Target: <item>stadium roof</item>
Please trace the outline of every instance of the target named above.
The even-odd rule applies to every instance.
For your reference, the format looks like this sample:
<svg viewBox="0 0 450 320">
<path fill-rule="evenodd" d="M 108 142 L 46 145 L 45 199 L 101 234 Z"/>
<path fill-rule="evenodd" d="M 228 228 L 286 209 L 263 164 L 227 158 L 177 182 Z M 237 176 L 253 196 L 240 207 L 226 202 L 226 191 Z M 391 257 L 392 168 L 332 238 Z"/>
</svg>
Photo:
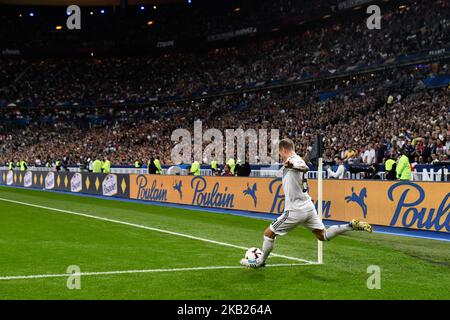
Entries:
<svg viewBox="0 0 450 320">
<path fill-rule="evenodd" d="M 58 6 L 62 6 L 74 4 L 74 0 L 0 0 L 0 4 L 17 5 L 29 5 L 38 6 L 43 5 Z M 77 0 L 75 4 L 82 6 L 116 6 L 120 5 L 121 0 Z M 149 4 L 153 5 L 175 3 L 181 3 L 186 2 L 183 0 L 128 0 L 128 5 L 142 5 Z"/>
</svg>

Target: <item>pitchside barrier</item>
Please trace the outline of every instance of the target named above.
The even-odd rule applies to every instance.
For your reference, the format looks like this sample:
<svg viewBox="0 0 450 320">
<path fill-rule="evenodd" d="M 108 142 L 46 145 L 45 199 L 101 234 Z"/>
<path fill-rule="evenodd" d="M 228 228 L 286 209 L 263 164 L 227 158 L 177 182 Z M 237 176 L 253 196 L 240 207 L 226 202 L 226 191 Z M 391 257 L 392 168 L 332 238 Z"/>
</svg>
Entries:
<svg viewBox="0 0 450 320">
<path fill-rule="evenodd" d="M 450 181 L 449 169 L 431 165 L 416 165 L 412 173 L 412 181 Z M 267 166 L 260 166 L 260 165 L 253 168 L 250 175 L 252 177 L 276 177 L 279 167 L 278 165 L 273 168 L 267 169 Z M 111 173 L 118 174 L 147 174 L 149 170 L 145 167 L 138 169 L 128 166 L 111 166 Z M 345 179 L 363 179 L 362 173 L 351 173 L 347 170 L 344 175 Z M 31 165 L 27 168 L 32 171 L 53 171 L 56 169 L 47 167 L 31 166 Z M 209 166 L 203 165 L 201 169 L 201 176 L 213 176 L 212 171 Z M 312 170 L 308 172 L 308 177 L 311 179 L 317 179 L 317 171 Z M 79 167 L 69 166 L 69 171 L 74 172 L 84 172 Z M 324 178 L 331 178 L 330 174 L 324 169 L 323 174 Z M 188 175 L 189 171 L 188 169 L 181 169 L 181 175 Z M 169 166 L 164 164 L 162 170 L 165 175 Z M 385 172 L 380 171 L 379 174 L 383 181 L 385 178 Z M 0 166 L 0 170 L 8 170 L 8 167 L 4 166 Z M 17 167 L 15 171 L 19 171 Z"/>
<path fill-rule="evenodd" d="M 180 204 L 195 206 L 248 211 L 277 215 L 284 211 L 284 197 L 280 178 L 261 178 L 194 176 L 179 176 L 136 174 L 105 174 L 62 172 L 35 172 L 1 171 L 0 184 L 54 190 L 127 198 L 146 201 Z M 450 232 L 450 183 L 438 182 L 386 181 L 372 180 L 323 180 L 323 219 L 345 221 L 355 218 L 378 225 L 444 232 Z M 309 180 L 310 194 L 317 207 L 317 180 Z"/>
<path fill-rule="evenodd" d="M 30 188 L 39 188 L 49 190 L 63 191 L 75 193 L 83 193 L 97 195 L 121 197 L 122 198 L 129 198 L 130 175 L 126 174 L 102 174 L 88 173 L 66 172 L 54 172 L 32 171 L 21 172 L 19 171 L 1 171 L 0 178 L 0 184 L 18 186 Z"/>
</svg>

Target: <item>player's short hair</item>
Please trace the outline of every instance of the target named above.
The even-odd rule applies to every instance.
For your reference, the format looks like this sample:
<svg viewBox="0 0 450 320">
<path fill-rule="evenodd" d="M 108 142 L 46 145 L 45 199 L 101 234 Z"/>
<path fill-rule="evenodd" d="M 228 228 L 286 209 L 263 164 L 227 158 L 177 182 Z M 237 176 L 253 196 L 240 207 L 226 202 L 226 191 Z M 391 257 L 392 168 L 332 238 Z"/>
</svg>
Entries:
<svg viewBox="0 0 450 320">
<path fill-rule="evenodd" d="M 279 142 L 279 149 L 292 150 L 294 150 L 295 144 L 294 146 L 294 142 L 291 139 L 287 138 L 283 139 Z"/>
</svg>

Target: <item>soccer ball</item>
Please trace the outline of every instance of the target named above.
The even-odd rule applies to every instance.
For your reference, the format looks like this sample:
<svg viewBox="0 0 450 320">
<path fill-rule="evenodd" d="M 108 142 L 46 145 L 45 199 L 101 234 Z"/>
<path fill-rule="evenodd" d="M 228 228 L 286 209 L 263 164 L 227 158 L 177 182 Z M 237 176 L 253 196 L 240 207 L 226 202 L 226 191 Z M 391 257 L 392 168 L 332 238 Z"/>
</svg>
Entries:
<svg viewBox="0 0 450 320">
<path fill-rule="evenodd" d="M 246 251 L 245 256 L 244 258 L 248 260 L 251 263 L 256 263 L 257 260 L 261 257 L 262 257 L 263 253 L 259 248 L 253 247 Z"/>
</svg>

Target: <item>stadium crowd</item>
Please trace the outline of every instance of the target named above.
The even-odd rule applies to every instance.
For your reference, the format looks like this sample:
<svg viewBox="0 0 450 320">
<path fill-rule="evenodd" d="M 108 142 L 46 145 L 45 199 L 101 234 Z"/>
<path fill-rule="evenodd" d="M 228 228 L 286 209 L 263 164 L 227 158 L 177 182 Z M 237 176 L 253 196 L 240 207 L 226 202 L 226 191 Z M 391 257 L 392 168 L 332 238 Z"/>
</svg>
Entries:
<svg viewBox="0 0 450 320">
<path fill-rule="evenodd" d="M 382 30 L 369 30 L 363 17 L 317 26 L 299 33 L 261 41 L 253 40 L 238 46 L 210 48 L 207 52 L 168 51 L 159 55 L 139 57 L 115 57 L 76 59 L 13 60 L 5 59 L 0 62 L 0 105 L 43 106 L 101 105 L 135 103 L 145 103 L 164 98 L 184 98 L 218 92 L 238 90 L 244 87 L 267 81 L 278 81 L 284 79 L 306 79 L 342 73 L 363 66 L 375 66 L 388 62 L 398 56 L 434 49 L 445 48 L 450 42 L 449 0 L 413 2 L 404 8 L 384 13 Z"/>
<path fill-rule="evenodd" d="M 294 139 L 301 154 L 307 153 L 317 132 L 323 133 L 326 138 L 325 159 L 332 160 L 338 155 L 347 163 L 381 163 L 390 156 L 395 158 L 406 148 L 410 149 L 410 162 L 425 163 L 447 160 L 450 152 L 449 125 L 450 100 L 448 89 L 424 90 L 417 85 L 407 93 L 403 87 L 381 86 L 377 75 L 371 83 L 369 75 L 365 86 L 349 86 L 350 90 L 343 90 L 334 99 L 320 100 L 314 86 L 303 88 L 281 88 L 268 91 L 263 90 L 242 94 L 173 103 L 155 104 L 143 107 L 78 108 L 42 109 L 22 109 L 1 115 L 0 144 L 0 162 L 5 163 L 10 160 L 24 159 L 30 164 L 59 159 L 72 164 L 80 164 L 90 158 L 107 156 L 113 164 L 133 164 L 137 160 L 144 161 L 158 154 L 164 164 L 171 164 L 170 152 L 174 145 L 170 138 L 174 129 L 183 128 L 193 131 L 194 120 L 203 121 L 203 131 L 213 127 L 220 130 L 241 128 L 245 130 L 251 128 L 280 129 L 280 136 Z M 364 158 L 366 151 L 375 152 L 369 159 Z"/>
</svg>

